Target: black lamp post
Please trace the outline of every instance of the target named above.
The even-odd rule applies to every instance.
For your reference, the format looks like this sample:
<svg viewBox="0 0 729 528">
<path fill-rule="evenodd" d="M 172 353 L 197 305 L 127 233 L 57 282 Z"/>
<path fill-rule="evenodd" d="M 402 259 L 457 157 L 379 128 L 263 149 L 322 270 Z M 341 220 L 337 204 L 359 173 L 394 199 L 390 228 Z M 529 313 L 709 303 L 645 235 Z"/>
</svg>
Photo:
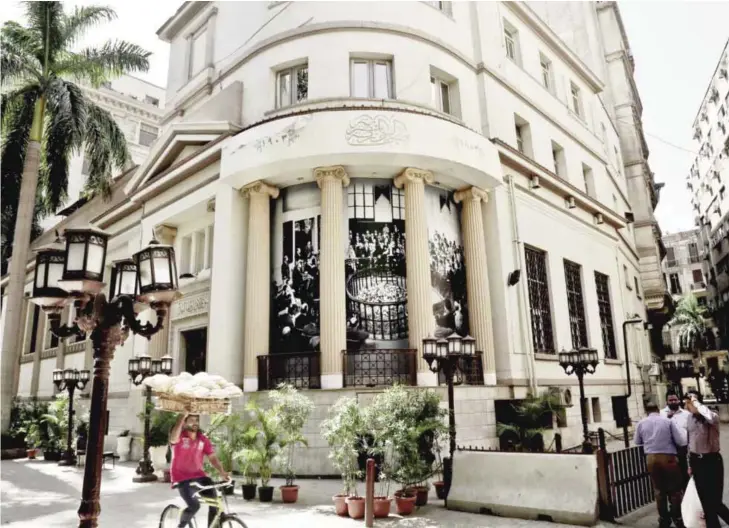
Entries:
<svg viewBox="0 0 729 528">
<path fill-rule="evenodd" d="M 160 244 L 155 240 L 128 260 L 114 263 L 109 299 L 102 293 L 107 245 L 109 234 L 95 227 L 90 226 L 83 228 L 70 228 L 65 230 L 65 248 L 59 239 L 52 245 L 40 249 L 37 254 L 32 301 L 43 308 L 48 315 L 52 332 L 60 338 L 67 338 L 81 331 L 90 334 L 94 352 L 94 372 L 91 399 L 89 433 L 81 503 L 78 511 L 80 528 L 95 528 L 98 524 L 101 474 L 110 364 L 116 347 L 125 341 L 130 332 L 149 338 L 161 329 L 171 303 L 179 297 L 174 250 L 171 246 Z M 157 320 L 154 325 L 137 321 L 136 311 L 147 304 L 156 312 Z M 62 308 L 72 302 L 76 308 L 76 317 L 71 326 L 59 324 Z"/>
<path fill-rule="evenodd" d="M 437 339 L 429 337 L 423 339 L 423 358 L 428 364 L 431 371 L 436 374 L 443 373 L 448 390 L 449 428 L 449 457 L 447 471 L 444 463 L 445 493 L 447 497 L 450 486 L 453 456 L 456 448 L 456 430 L 454 406 L 454 385 L 461 385 L 465 374 L 471 366 L 471 362 L 475 353 L 475 339 L 469 336 L 463 338 L 454 332 L 446 339 Z"/>
<path fill-rule="evenodd" d="M 149 355 L 144 354 L 133 358 L 129 359 L 128 367 L 128 371 L 131 381 L 135 386 L 139 386 L 148 377 L 155 374 L 164 374 L 168 375 L 172 373 L 172 358 L 167 355 L 160 359 L 151 359 Z M 133 478 L 133 482 L 152 482 L 157 480 L 149 453 L 149 446 L 151 399 L 152 392 L 150 386 L 145 386 L 144 436 L 144 450 L 143 457 L 140 461 L 136 472 L 137 476 Z"/>
<path fill-rule="evenodd" d="M 90 370 L 69 369 L 64 370 L 56 369 L 53 372 L 53 382 L 59 391 L 67 390 L 69 399 L 68 414 L 69 412 L 66 450 L 59 464 L 62 466 L 72 466 L 76 464 L 76 456 L 72 445 L 73 431 L 73 419 L 74 411 L 73 407 L 74 399 L 74 393 L 76 389 L 83 390 L 89 381 L 90 375 Z"/>
<path fill-rule="evenodd" d="M 584 374 L 594 374 L 594 373 L 599 362 L 597 349 L 582 348 L 578 350 L 573 350 L 569 352 L 563 351 L 559 353 L 559 363 L 567 375 L 576 374 L 578 380 L 580 392 L 580 406 L 583 431 L 583 453 L 593 453 L 593 447 L 589 437 L 588 425 L 586 411 L 586 400 L 584 392 Z"/>
</svg>

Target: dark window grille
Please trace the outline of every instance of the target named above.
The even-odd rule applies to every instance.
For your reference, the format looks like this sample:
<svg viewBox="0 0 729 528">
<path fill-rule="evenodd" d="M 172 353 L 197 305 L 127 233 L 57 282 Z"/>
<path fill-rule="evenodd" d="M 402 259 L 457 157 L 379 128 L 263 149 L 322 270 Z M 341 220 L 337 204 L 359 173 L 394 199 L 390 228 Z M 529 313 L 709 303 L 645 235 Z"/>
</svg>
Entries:
<svg viewBox="0 0 729 528">
<path fill-rule="evenodd" d="M 549 291 L 546 266 L 546 253 L 537 249 L 526 247 L 525 251 L 526 269 L 529 297 L 534 352 L 555 354 Z"/>
<path fill-rule="evenodd" d="M 586 321 L 584 306 L 583 291 L 581 281 L 581 266 L 568 260 L 564 260 L 565 277 L 566 285 L 572 343 L 574 350 L 588 346 Z"/>
<path fill-rule="evenodd" d="M 321 388 L 320 377 L 320 356 L 318 352 L 299 352 L 295 353 L 276 353 L 257 357 L 259 382 L 258 391 L 276 389 L 280 383 L 288 383 L 299 389 L 316 389 Z"/>
<path fill-rule="evenodd" d="M 611 359 L 617 359 L 617 355 L 612 312 L 609 291 L 609 279 L 607 275 L 595 271 L 595 279 L 600 321 L 603 346 L 605 357 Z"/>
<path fill-rule="evenodd" d="M 398 384 L 416 386 L 417 382 L 417 349 L 363 349 L 361 350 L 348 350 L 342 351 L 343 367 L 343 387 L 365 387 L 388 386 Z"/>
</svg>

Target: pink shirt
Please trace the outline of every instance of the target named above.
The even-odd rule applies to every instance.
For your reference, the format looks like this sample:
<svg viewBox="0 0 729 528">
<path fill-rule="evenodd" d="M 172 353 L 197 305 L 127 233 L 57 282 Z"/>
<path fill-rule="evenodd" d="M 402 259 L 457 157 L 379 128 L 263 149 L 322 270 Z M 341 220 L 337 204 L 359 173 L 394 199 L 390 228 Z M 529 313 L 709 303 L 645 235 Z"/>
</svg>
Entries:
<svg viewBox="0 0 729 528">
<path fill-rule="evenodd" d="M 203 464 L 204 456 L 208 456 L 214 453 L 213 446 L 207 437 L 198 431 L 194 441 L 186 430 L 182 432 L 178 443 L 172 445 L 172 460 L 170 469 L 171 479 L 173 483 L 194 479 L 207 476 L 203 470 Z"/>
</svg>

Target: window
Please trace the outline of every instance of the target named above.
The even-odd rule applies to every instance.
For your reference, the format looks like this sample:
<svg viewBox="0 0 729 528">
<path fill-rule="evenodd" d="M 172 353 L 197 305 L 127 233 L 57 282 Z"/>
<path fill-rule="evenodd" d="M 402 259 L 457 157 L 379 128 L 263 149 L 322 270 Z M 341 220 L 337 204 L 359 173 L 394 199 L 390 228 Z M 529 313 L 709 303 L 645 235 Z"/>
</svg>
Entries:
<svg viewBox="0 0 729 528">
<path fill-rule="evenodd" d="M 601 331 L 604 353 L 606 358 L 616 359 L 617 355 L 612 313 L 609 290 L 609 276 L 596 271 L 595 274 L 596 290 L 597 296 Z M 636 291 L 637 289 L 637 279 L 636 281 Z"/>
<path fill-rule="evenodd" d="M 682 293 L 681 285 L 680 282 L 679 277 L 677 273 L 671 273 L 669 277 L 670 279 L 670 285 L 671 293 L 677 295 Z"/>
<path fill-rule="evenodd" d="M 565 259 L 564 266 L 567 295 L 568 307 L 573 350 L 588 346 L 586 320 L 584 306 L 583 293 L 581 281 L 581 266 Z"/>
<path fill-rule="evenodd" d="M 373 60 L 355 59 L 351 61 L 351 96 L 356 97 L 382 99 L 393 98 L 392 91 L 392 65 L 390 60 Z"/>
<path fill-rule="evenodd" d="M 516 143 L 517 148 L 521 153 L 530 158 L 533 156 L 532 145 L 531 131 L 529 123 L 518 115 L 514 114 L 515 125 Z"/>
<path fill-rule="evenodd" d="M 347 188 L 348 199 L 349 218 L 365 219 L 374 220 L 374 198 L 375 190 L 373 185 L 369 183 L 363 183 L 357 182 Z"/>
<path fill-rule="evenodd" d="M 206 48 L 207 32 L 205 27 L 190 37 L 189 52 L 189 66 L 188 77 L 191 78 L 201 71 L 205 65 L 206 61 Z"/>
<path fill-rule="evenodd" d="M 692 242 L 688 244 L 689 255 L 689 259 L 690 263 L 696 263 L 700 262 L 700 259 L 698 251 L 698 247 L 696 243 Z"/>
<path fill-rule="evenodd" d="M 58 347 L 59 343 L 59 337 L 54 334 L 51 330 L 51 326 L 50 321 L 46 315 L 46 326 L 45 328 L 46 332 L 45 341 L 44 339 L 45 344 L 44 349 L 49 350 L 47 349 L 52 349 Z"/>
<path fill-rule="evenodd" d="M 433 106 L 440 111 L 448 114 L 452 114 L 451 107 L 451 103 L 450 84 L 444 80 L 431 76 L 430 80 L 431 82 L 431 97 Z"/>
<path fill-rule="evenodd" d="M 632 287 L 628 270 L 627 265 L 623 265 L 623 273 L 625 285 L 628 290 L 632 290 Z"/>
<path fill-rule="evenodd" d="M 672 247 L 667 247 L 666 250 L 667 250 L 666 259 L 666 265 L 669 267 L 675 267 L 677 264 L 675 253 L 675 249 Z"/>
<path fill-rule="evenodd" d="M 304 64 L 278 72 L 276 90 L 277 90 L 276 101 L 276 107 L 281 108 L 301 102 L 308 98 L 308 64 Z"/>
<path fill-rule="evenodd" d="M 598 423 L 602 422 L 601 410 L 599 397 L 591 397 L 592 417 L 593 423 Z"/>
<path fill-rule="evenodd" d="M 540 63 L 542 79 L 542 83 L 545 88 L 551 93 L 553 92 L 552 62 L 542 54 L 540 52 Z"/>
<path fill-rule="evenodd" d="M 591 168 L 583 163 L 582 166 L 583 178 L 585 186 L 585 191 L 591 198 L 596 198 L 596 193 L 593 172 Z"/>
<path fill-rule="evenodd" d="M 580 90 L 574 83 L 570 82 L 570 96 L 571 98 L 570 103 L 572 111 L 579 116 L 583 117 L 581 97 Z"/>
<path fill-rule="evenodd" d="M 566 162 L 564 153 L 564 149 L 556 142 L 552 141 L 552 152 L 554 167 L 554 171 L 557 176 L 564 178 L 566 175 Z"/>
<path fill-rule="evenodd" d="M 547 276 L 546 255 L 544 251 L 529 247 L 525 247 L 526 274 L 529 297 L 533 344 L 535 353 L 555 354 L 548 281 Z"/>
<path fill-rule="evenodd" d="M 426 3 L 434 7 L 444 13 L 448 15 L 452 15 L 452 2 L 448 1 L 427 1 Z"/>
<path fill-rule="evenodd" d="M 638 278 L 635 276 L 633 277 L 636 294 L 636 296 L 640 299 L 642 299 Z"/>
<path fill-rule="evenodd" d="M 201 271 L 211 268 L 213 247 L 212 240 L 213 232 L 213 226 L 209 226 L 182 237 L 180 244 L 179 259 L 179 270 L 180 274 L 189 273 L 195 275 Z"/>
<path fill-rule="evenodd" d="M 148 95 L 145 95 L 144 103 L 150 104 L 154 106 L 159 107 L 159 99 Z"/>
<path fill-rule="evenodd" d="M 86 176 L 90 175 L 90 160 L 88 157 L 84 156 L 82 167 L 81 171 L 82 175 Z"/>
<path fill-rule="evenodd" d="M 30 345 L 28 349 L 28 353 L 34 353 L 36 349 L 37 337 L 37 331 L 41 313 L 39 305 L 34 305 L 33 308 L 32 320 L 30 332 Z"/>
<path fill-rule="evenodd" d="M 519 62 L 519 50 L 518 31 L 510 23 L 504 20 L 504 39 L 506 52 L 506 56 L 518 64 Z"/>
<path fill-rule="evenodd" d="M 149 146 L 155 141 L 158 136 L 158 128 L 153 126 L 148 125 L 143 123 L 140 123 L 139 143 L 144 146 Z"/>
<path fill-rule="evenodd" d="M 703 275 L 702 270 L 698 269 L 694 269 L 693 271 L 692 269 L 693 283 L 695 284 L 699 284 L 704 282 L 704 278 Z"/>
</svg>

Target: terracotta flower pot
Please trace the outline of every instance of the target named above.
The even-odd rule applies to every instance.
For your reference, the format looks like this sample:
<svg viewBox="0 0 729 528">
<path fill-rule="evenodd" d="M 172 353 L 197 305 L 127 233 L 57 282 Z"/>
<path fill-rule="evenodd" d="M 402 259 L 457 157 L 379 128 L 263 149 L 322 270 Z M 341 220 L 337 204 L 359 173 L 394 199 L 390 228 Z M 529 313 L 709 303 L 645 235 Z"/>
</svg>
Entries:
<svg viewBox="0 0 729 528">
<path fill-rule="evenodd" d="M 297 502 L 298 498 L 299 486 L 295 485 L 290 486 L 280 486 L 281 495 L 283 503 L 293 503 Z"/>
<path fill-rule="evenodd" d="M 365 499 L 362 497 L 348 497 L 346 501 L 348 509 L 349 517 L 353 519 L 360 519 L 364 517 L 365 513 Z"/>
<path fill-rule="evenodd" d="M 380 496 L 379 497 L 375 496 L 374 499 L 374 518 L 387 518 L 390 514 L 392 498 Z"/>
<path fill-rule="evenodd" d="M 273 492 L 274 488 L 271 486 L 258 486 L 259 502 L 272 502 L 273 498 Z"/>
<path fill-rule="evenodd" d="M 441 500 L 446 500 L 445 485 L 444 481 L 437 481 L 433 483 L 433 484 L 435 488 L 437 497 Z"/>
<path fill-rule="evenodd" d="M 429 488 L 425 486 L 420 486 L 413 488 L 416 493 L 416 500 L 415 505 L 420 507 L 426 505 L 428 501 Z"/>
<path fill-rule="evenodd" d="M 333 499 L 335 507 L 335 511 L 337 515 L 342 516 L 348 516 L 348 506 L 346 500 L 348 496 L 340 494 L 333 496 Z"/>
<path fill-rule="evenodd" d="M 36 459 L 37 449 L 33 448 L 34 449 L 27 449 L 27 455 L 28 459 Z"/>
<path fill-rule="evenodd" d="M 255 484 L 244 484 L 241 486 L 242 490 L 242 494 L 244 499 L 249 501 L 255 499 L 256 495 L 257 485 Z"/>
<path fill-rule="evenodd" d="M 415 506 L 416 498 L 415 494 L 408 495 L 398 494 L 396 491 L 395 498 L 396 506 L 396 510 L 399 515 L 406 516 L 411 514 L 414 510 Z"/>
</svg>

